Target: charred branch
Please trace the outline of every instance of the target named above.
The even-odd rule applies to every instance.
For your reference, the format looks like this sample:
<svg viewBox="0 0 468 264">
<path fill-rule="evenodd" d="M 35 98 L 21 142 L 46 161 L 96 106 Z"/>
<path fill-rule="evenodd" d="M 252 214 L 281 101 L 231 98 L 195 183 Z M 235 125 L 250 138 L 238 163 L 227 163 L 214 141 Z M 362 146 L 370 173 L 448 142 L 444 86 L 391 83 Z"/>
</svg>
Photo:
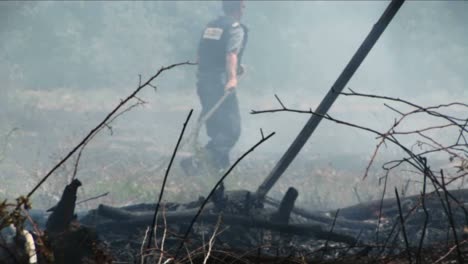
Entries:
<svg viewBox="0 0 468 264">
<path fill-rule="evenodd" d="M 272 220 L 279 223 L 284 224 L 288 224 L 291 213 L 294 208 L 294 205 L 296 200 L 298 196 L 298 192 L 295 188 L 291 187 L 290 187 L 283 198 L 277 212 L 273 215 Z"/>
<path fill-rule="evenodd" d="M 337 233 L 331 233 L 321 225 L 315 224 L 287 224 L 272 222 L 267 219 L 253 216 L 243 216 L 223 213 L 223 224 L 230 225 L 242 226 L 246 228 L 255 228 L 266 229 L 284 233 L 302 236 L 313 236 L 319 239 L 325 240 L 328 238 L 332 241 L 346 243 L 350 245 L 355 244 L 356 240 L 352 236 L 344 235 Z M 101 205 L 97 213 L 114 217 L 114 220 L 120 219 L 120 221 L 102 223 L 96 226 L 97 230 L 112 230 L 122 228 L 128 228 L 143 227 L 150 224 L 152 220 L 152 214 L 133 214 L 129 212 L 123 212 L 119 209 Z M 197 210 L 186 210 L 179 212 L 167 212 L 165 216 L 168 226 L 184 223 L 189 223 L 197 213 Z M 220 213 L 205 212 L 198 215 L 198 222 L 204 222 L 214 224 L 218 221 Z M 157 222 L 158 225 L 163 224 L 163 217 L 158 215 Z"/>
</svg>

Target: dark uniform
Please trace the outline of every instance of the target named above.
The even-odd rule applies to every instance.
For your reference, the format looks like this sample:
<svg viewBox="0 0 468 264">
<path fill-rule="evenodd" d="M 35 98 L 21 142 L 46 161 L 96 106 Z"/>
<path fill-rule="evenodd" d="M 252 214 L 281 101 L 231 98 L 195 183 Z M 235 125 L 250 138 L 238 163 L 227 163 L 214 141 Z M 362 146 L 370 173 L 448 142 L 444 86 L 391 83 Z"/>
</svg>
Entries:
<svg viewBox="0 0 468 264">
<path fill-rule="evenodd" d="M 208 112 L 225 93 L 225 86 L 227 81 L 226 74 L 226 54 L 233 52 L 238 54 L 238 70 L 240 65 L 241 59 L 247 40 L 247 28 L 231 17 L 225 16 L 221 16 L 208 24 L 203 32 L 198 49 L 199 62 L 197 76 L 197 92 L 201 102 L 202 108 L 202 115 Z M 225 100 L 215 113 L 207 120 L 206 125 L 207 133 L 210 139 L 205 148 L 217 169 L 225 169 L 229 164 L 229 152 L 238 140 L 241 132 L 240 125 L 240 115 L 237 97 L 234 90 Z"/>
</svg>

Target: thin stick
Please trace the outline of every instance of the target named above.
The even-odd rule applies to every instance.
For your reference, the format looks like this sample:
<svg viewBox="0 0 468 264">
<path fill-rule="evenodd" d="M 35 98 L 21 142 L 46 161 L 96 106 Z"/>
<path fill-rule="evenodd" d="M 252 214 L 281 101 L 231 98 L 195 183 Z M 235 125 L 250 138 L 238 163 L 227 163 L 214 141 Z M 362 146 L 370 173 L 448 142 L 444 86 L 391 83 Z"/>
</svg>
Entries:
<svg viewBox="0 0 468 264">
<path fill-rule="evenodd" d="M 167 223 L 165 215 L 165 209 L 163 206 L 163 213 L 164 228 L 163 235 L 161 243 L 160 257 L 159 258 L 158 264 L 161 264 L 164 254 L 164 246 L 166 238 L 167 232 Z"/>
<path fill-rule="evenodd" d="M 425 217 L 421 236 L 416 257 L 417 264 L 418 263 L 422 263 L 421 254 L 425 236 L 426 231 L 429 217 L 429 214 L 427 210 L 425 202 L 426 190 L 427 180 L 428 174 L 427 169 L 428 171 L 427 165 L 425 171 L 424 175 L 423 190 L 421 196 L 421 201 L 422 207 L 424 211 Z"/>
<path fill-rule="evenodd" d="M 336 220 L 338 216 L 340 209 L 338 209 L 335 214 L 331 227 L 329 233 L 331 235 L 333 232 L 335 226 Z M 324 248 L 322 252 L 321 259 L 323 259 L 325 255 L 328 248 L 328 244 L 330 239 L 330 236 L 329 236 L 325 242 Z"/>
<path fill-rule="evenodd" d="M 199 116 L 194 129 L 190 132 L 185 140 L 180 143 L 180 148 L 184 148 L 187 144 L 191 150 L 195 150 L 201 127 L 206 123 L 208 119 L 212 117 L 217 111 L 223 103 L 232 93 L 231 91 L 227 91 L 215 104 L 215 105 L 204 114 Z M 162 168 L 165 163 L 161 162 L 161 164 L 150 168 L 149 171 L 158 171 Z M 167 158 L 162 157 L 156 164 Z"/>
<path fill-rule="evenodd" d="M 454 239 L 456 246 L 457 255 L 458 261 L 459 263 L 463 263 L 463 258 L 459 245 L 458 237 L 457 236 L 456 229 L 453 217 L 451 206 L 448 195 L 448 191 L 444 187 L 444 194 L 446 201 L 447 205 L 448 217 L 451 228 L 453 233 Z M 442 186 L 446 187 L 445 186 L 444 174 L 443 170 L 441 170 L 441 174 Z"/>
<path fill-rule="evenodd" d="M 93 200 L 101 198 L 106 196 L 110 193 L 108 192 L 101 194 L 100 195 L 85 199 L 85 200 L 80 201 L 76 202 L 76 206 L 77 205 Z"/>
<path fill-rule="evenodd" d="M 399 215 L 400 219 L 402 232 L 404 239 L 406 248 L 408 255 L 408 259 L 410 264 L 412 263 L 412 260 L 411 253 L 408 240 L 405 226 L 405 222 L 403 216 L 401 206 L 399 195 L 396 186 L 395 188 L 395 193 L 397 201 L 399 211 Z"/>
<path fill-rule="evenodd" d="M 455 120 L 465 121 L 465 119 L 451 118 L 438 112 L 430 110 L 433 109 L 457 105 L 464 107 L 468 107 L 468 104 L 463 103 L 459 102 L 455 102 L 448 104 L 442 104 L 437 106 L 429 107 L 424 108 L 424 107 L 418 105 L 402 99 L 386 96 L 382 96 L 370 94 L 360 93 L 354 91 L 350 89 L 351 93 L 343 92 L 339 94 L 346 96 L 357 96 L 373 98 L 400 102 L 406 104 L 415 108 L 420 112 L 424 112 L 430 115 L 437 117 L 443 118 L 457 126 L 464 131 L 468 133 L 468 129 L 454 121 Z"/>
<path fill-rule="evenodd" d="M 80 148 L 78 155 L 75 161 L 73 173 L 70 182 L 74 180 L 76 177 L 78 171 L 78 167 L 81 159 L 82 153 L 89 142 L 105 127 L 109 129 L 111 135 L 113 135 L 113 131 L 111 126 L 109 125 L 113 122 L 119 117 L 125 113 L 128 112 L 137 106 L 146 103 L 138 97 L 134 96 L 138 101 L 138 102 L 132 105 L 118 113 L 117 113 L 110 119 L 101 127 L 97 130 L 89 138 Z"/>
<path fill-rule="evenodd" d="M 76 177 L 78 170 L 79 163 L 82 155 L 82 153 L 86 145 L 86 142 L 80 149 L 78 153 L 78 155 L 76 159 L 73 172 L 72 177 L 70 182 L 74 180 Z"/>
<path fill-rule="evenodd" d="M 215 236 L 216 238 L 217 232 L 221 223 L 222 215 L 220 215 L 217 223 L 213 232 L 213 234 L 210 239 L 208 245 L 208 251 L 203 262 L 203 264 L 206 264 L 211 254 L 214 240 Z"/>
<path fill-rule="evenodd" d="M 146 263 L 145 262 L 144 246 L 149 230 L 150 227 L 147 227 L 140 249 L 141 263 L 142 264 Z"/>
<path fill-rule="evenodd" d="M 194 65 L 193 63 L 187 62 L 173 64 L 166 67 L 162 67 L 157 73 L 148 79 L 145 83 L 141 85 L 125 99 L 120 102 L 104 119 L 83 138 L 80 143 L 79 143 L 59 162 L 41 179 L 27 195 L 27 198 L 30 198 L 41 185 L 60 167 L 79 149 L 83 146 L 94 133 L 106 124 L 109 119 L 123 106 L 129 101 L 137 95 L 143 88 L 147 86 L 162 73 L 175 67 L 183 65 Z M 19 203 L 18 207 L 22 206 Z"/>
<path fill-rule="evenodd" d="M 385 176 L 384 185 L 380 202 L 379 211 L 378 221 L 377 225 L 376 238 L 376 243 L 379 244 L 380 225 L 381 223 L 382 213 L 383 207 L 383 203 L 385 196 L 387 188 L 387 183 L 390 170 L 387 170 Z"/>
<path fill-rule="evenodd" d="M 441 257 L 436 261 L 433 263 L 436 264 L 441 262 L 451 254 L 458 246 L 456 245 L 451 248 L 450 249 L 446 254 Z M 464 244 L 468 241 L 466 240 L 465 240 L 461 242 L 460 245 Z"/>
<path fill-rule="evenodd" d="M 184 124 L 176 145 L 164 177 L 159 196 L 156 206 L 152 223 L 152 227 L 148 241 L 147 248 L 148 249 L 150 248 L 153 235 L 154 235 L 153 230 L 156 224 L 157 219 L 157 215 L 159 208 L 163 195 L 165 187 L 169 172 L 176 154 L 180 143 L 182 139 L 187 125 L 193 112 L 193 109 L 191 109 Z"/>
<path fill-rule="evenodd" d="M 184 246 L 186 250 L 188 258 L 191 264 L 193 264 L 193 260 L 192 259 L 191 254 L 188 249 L 186 245 L 184 243 Z"/>
<path fill-rule="evenodd" d="M 462 139 L 464 140 L 465 144 L 468 144 L 468 143 L 466 139 L 463 134 L 464 134 L 464 132 L 461 128 L 460 130 L 460 133 L 457 139 L 456 144 L 458 144 L 461 140 Z M 468 125 L 468 119 L 467 119 L 463 127 L 467 127 Z"/>
<path fill-rule="evenodd" d="M 358 203 L 362 203 L 362 201 L 360 197 L 357 189 L 356 186 L 353 186 L 353 191 L 357 199 Z"/>
</svg>

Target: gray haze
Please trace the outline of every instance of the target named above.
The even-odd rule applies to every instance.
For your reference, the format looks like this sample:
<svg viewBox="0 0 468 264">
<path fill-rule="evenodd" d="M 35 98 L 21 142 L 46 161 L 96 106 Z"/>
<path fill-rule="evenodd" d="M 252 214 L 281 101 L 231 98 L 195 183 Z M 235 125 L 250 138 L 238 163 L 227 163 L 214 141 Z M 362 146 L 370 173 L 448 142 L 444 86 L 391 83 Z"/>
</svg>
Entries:
<svg viewBox="0 0 468 264">
<path fill-rule="evenodd" d="M 8 2 L 0 2 L 0 101 L 3 109 L 0 114 L 1 167 L 4 173 L 0 178 L 5 184 L 0 184 L 0 198 L 26 192 L 58 159 L 62 157 L 121 100 L 137 87 L 139 73 L 144 81 L 162 66 L 195 59 L 198 37 L 204 25 L 222 12 L 217 1 L 100 2 L 77 1 L 69 2 Z M 235 149 L 234 158 L 260 139 L 260 127 L 267 133 L 275 130 L 276 135 L 249 158 L 250 163 L 268 157 L 267 171 L 286 149 L 310 116 L 288 113 L 250 115 L 250 110 L 262 110 L 279 107 L 274 95 L 278 95 L 288 107 L 308 110 L 317 106 L 388 4 L 383 1 L 248 1 L 244 20 L 250 30 L 249 42 L 244 58 L 248 73 L 242 78 L 238 93 L 242 112 L 243 134 Z M 457 101 L 468 104 L 468 3 L 460 1 L 408 1 L 401 9 L 347 86 L 357 91 L 403 98 L 424 106 Z M 146 89 L 140 96 L 147 104 L 126 114 L 112 126 L 112 134 L 105 130 L 90 145 L 82 162 L 81 177 L 89 184 L 112 162 L 136 167 L 135 161 L 126 157 L 130 150 L 151 163 L 151 155 L 170 154 L 188 111 L 193 107 L 198 113 L 199 105 L 195 90 L 194 66 L 185 66 L 166 73 L 155 82 L 159 90 Z M 373 134 L 323 121 L 297 160 L 321 160 L 324 170 L 355 170 L 353 182 L 358 182 L 377 142 Z M 354 97 L 337 99 L 330 113 L 333 117 L 384 131 L 390 127 L 397 116 L 379 101 Z M 430 119 L 412 118 L 402 128 L 420 128 L 430 123 Z M 382 160 L 401 157 L 402 152 L 390 146 L 381 155 Z M 253 190 L 266 174 L 254 179 L 238 179 Z M 465 119 L 468 113 L 453 108 L 451 112 Z M 451 140 L 454 134 L 434 134 L 442 140 Z M 334 192 L 333 183 L 324 181 L 324 188 Z M 402 142 L 412 144 L 415 138 L 401 138 Z M 391 104 L 403 111 L 409 110 L 402 105 Z M 310 169 L 317 167 L 310 162 Z"/>
</svg>

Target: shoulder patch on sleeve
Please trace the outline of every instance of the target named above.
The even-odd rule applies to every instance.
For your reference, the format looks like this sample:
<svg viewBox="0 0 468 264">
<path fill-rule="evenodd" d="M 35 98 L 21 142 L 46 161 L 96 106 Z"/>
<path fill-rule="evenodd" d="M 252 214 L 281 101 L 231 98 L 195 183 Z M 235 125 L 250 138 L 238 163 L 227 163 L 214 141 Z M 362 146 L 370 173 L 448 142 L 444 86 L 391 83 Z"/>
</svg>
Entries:
<svg viewBox="0 0 468 264">
<path fill-rule="evenodd" d="M 221 28 L 219 28 L 209 27 L 205 29 L 203 36 L 204 39 L 220 40 L 223 33 L 223 29 Z"/>
<path fill-rule="evenodd" d="M 232 25 L 232 27 L 236 27 L 240 26 L 240 23 L 238 22 L 234 22 Z"/>
</svg>

